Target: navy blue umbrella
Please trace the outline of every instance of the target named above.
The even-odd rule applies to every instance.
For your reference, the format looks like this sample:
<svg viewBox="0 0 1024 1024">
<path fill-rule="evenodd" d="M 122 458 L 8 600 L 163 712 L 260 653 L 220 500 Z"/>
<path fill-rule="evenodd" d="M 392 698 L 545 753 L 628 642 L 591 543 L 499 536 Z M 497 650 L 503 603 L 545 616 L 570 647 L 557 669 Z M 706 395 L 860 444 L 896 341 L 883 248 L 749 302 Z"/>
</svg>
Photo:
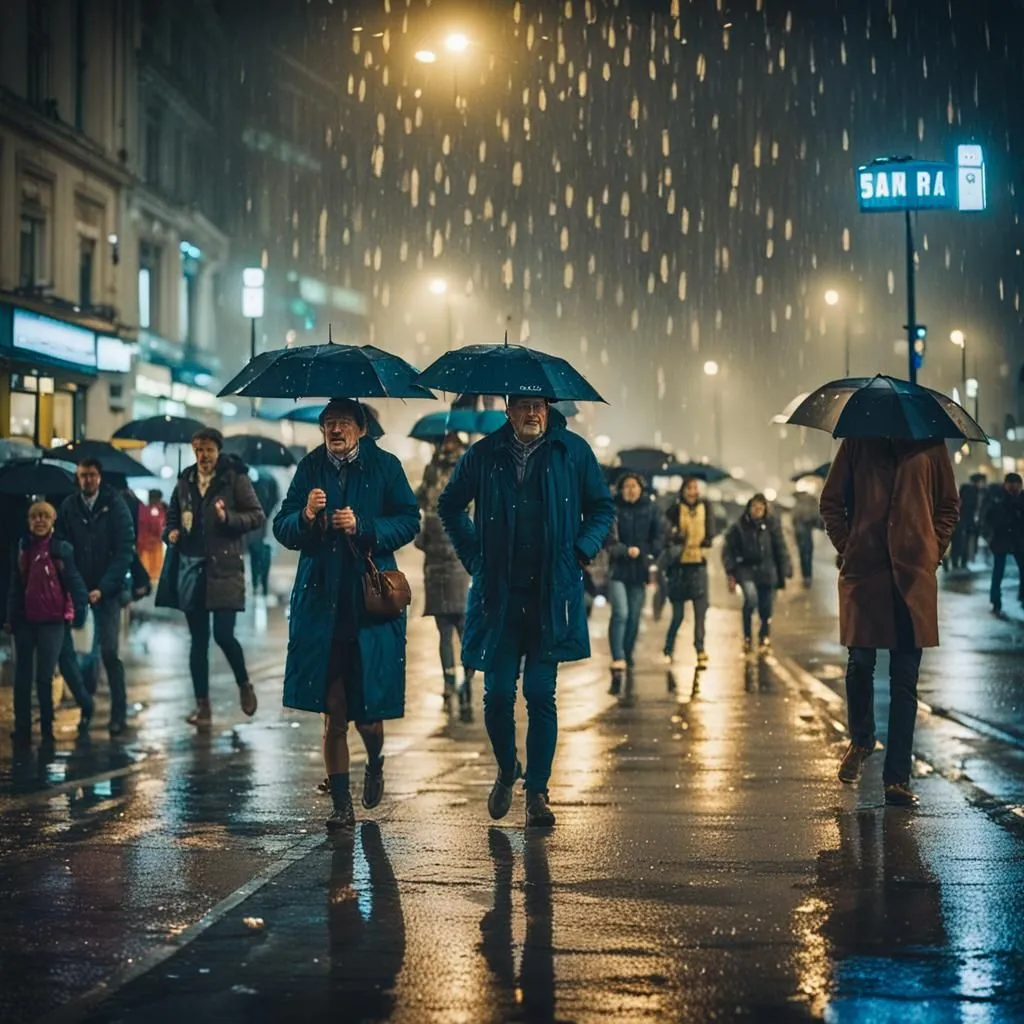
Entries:
<svg viewBox="0 0 1024 1024">
<path fill-rule="evenodd" d="M 190 418 L 162 415 L 129 422 L 121 427 L 111 436 L 115 439 L 132 440 L 148 443 L 179 444 L 189 444 L 193 435 L 206 427 L 202 422 Z"/>
<path fill-rule="evenodd" d="M 299 406 L 280 415 L 279 420 L 319 425 L 319 417 L 325 404 L 314 404 L 316 405 Z M 378 440 L 384 436 L 385 432 L 381 425 L 376 411 L 364 403 L 360 403 L 367 416 L 367 435 L 374 440 Z"/>
<path fill-rule="evenodd" d="M 29 460 L 13 460 L 0 467 L 0 494 L 25 496 L 34 495 L 46 495 L 54 497 L 61 497 L 75 493 L 78 488 L 75 477 L 67 470 L 62 467 L 34 459 Z"/>
<path fill-rule="evenodd" d="M 288 467 L 295 465 L 296 460 L 292 452 L 279 441 L 259 435 L 249 434 L 227 436 L 224 441 L 224 452 L 238 457 L 248 466 L 265 466 Z"/>
<path fill-rule="evenodd" d="M 833 381 L 814 391 L 790 416 L 788 423 L 827 431 L 835 437 L 872 437 L 902 440 L 951 439 L 988 442 L 985 433 L 963 408 L 946 395 L 897 378 L 879 375 L 872 378 L 853 378 Z"/>
<path fill-rule="evenodd" d="M 468 408 L 454 408 L 449 411 L 443 411 L 429 414 L 423 417 L 413 426 L 409 436 L 414 439 L 433 443 L 439 442 L 450 433 L 488 434 L 502 427 L 508 421 L 505 413 L 499 410 L 476 410 Z"/>
<path fill-rule="evenodd" d="M 663 475 L 674 476 L 680 476 L 686 478 L 692 477 L 708 483 L 717 483 L 730 478 L 730 474 L 722 469 L 707 463 L 693 462 L 674 462 L 667 465 Z"/>
<path fill-rule="evenodd" d="M 564 359 L 520 345 L 509 345 L 507 341 L 503 344 L 470 345 L 443 354 L 416 379 L 420 385 L 453 394 L 468 392 L 475 394 L 521 397 L 544 397 L 559 401 L 605 401 L 582 375 Z"/>
<path fill-rule="evenodd" d="M 219 396 L 236 395 L 253 398 L 308 398 L 312 397 L 381 398 L 434 398 L 427 389 L 414 382 L 418 372 L 415 367 L 398 357 L 370 345 L 356 346 L 331 343 L 282 349 L 259 355 L 222 389 Z"/>
<path fill-rule="evenodd" d="M 151 471 L 140 462 L 109 443 L 104 441 L 86 439 L 49 449 L 44 454 L 45 458 L 66 463 L 76 464 L 84 459 L 94 458 L 100 462 L 105 476 L 111 474 L 127 477 L 143 477 L 152 475 Z"/>
<path fill-rule="evenodd" d="M 617 454 L 621 466 L 642 474 L 648 477 L 655 475 L 664 475 L 666 467 L 673 458 L 672 453 L 656 448 L 639 447 L 637 448 L 620 450 Z"/>
</svg>

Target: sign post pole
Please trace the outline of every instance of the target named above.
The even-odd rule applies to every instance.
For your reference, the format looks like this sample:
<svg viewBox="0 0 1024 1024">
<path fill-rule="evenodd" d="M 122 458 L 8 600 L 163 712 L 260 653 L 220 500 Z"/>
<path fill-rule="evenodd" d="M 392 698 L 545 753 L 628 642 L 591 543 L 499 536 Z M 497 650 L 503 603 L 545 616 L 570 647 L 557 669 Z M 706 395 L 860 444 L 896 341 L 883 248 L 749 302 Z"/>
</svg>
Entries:
<svg viewBox="0 0 1024 1024">
<path fill-rule="evenodd" d="M 905 212 L 907 313 L 907 328 L 909 380 L 911 384 L 917 384 L 917 359 L 916 346 L 917 340 L 915 258 L 914 242 L 910 210 L 908 208 Z"/>
</svg>

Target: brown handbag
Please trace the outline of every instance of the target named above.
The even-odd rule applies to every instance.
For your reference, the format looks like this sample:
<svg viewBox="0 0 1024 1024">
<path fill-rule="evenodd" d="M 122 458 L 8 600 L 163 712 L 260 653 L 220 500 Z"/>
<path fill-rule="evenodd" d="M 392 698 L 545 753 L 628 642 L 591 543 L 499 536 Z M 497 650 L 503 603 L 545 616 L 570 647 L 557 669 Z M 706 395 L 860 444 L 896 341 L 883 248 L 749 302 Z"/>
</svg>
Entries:
<svg viewBox="0 0 1024 1024">
<path fill-rule="evenodd" d="M 407 578 L 400 570 L 379 570 L 371 556 L 365 554 L 366 568 L 363 577 L 362 584 L 365 610 L 369 616 L 385 621 L 399 618 L 411 603 L 411 588 Z M 356 551 L 354 543 L 351 548 Z"/>
</svg>

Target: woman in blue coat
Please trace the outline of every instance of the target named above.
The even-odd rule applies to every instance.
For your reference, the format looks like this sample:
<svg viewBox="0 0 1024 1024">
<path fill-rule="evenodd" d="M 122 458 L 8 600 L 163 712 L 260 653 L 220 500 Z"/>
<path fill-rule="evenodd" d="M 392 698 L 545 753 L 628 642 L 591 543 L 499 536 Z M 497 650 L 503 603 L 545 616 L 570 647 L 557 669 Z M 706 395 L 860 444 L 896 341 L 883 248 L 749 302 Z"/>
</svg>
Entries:
<svg viewBox="0 0 1024 1024">
<path fill-rule="evenodd" d="M 369 555 L 381 572 L 397 568 L 393 552 L 414 540 L 420 524 L 417 503 L 399 460 L 366 436 L 366 413 L 362 406 L 350 399 L 333 399 L 319 416 L 325 443 L 302 459 L 274 522 L 274 535 L 283 546 L 301 552 L 291 602 L 283 704 L 288 707 L 325 714 L 324 757 L 334 809 L 327 823 L 329 830 L 353 826 L 354 816 L 349 786 L 348 722 L 354 722 L 367 751 L 362 802 L 367 809 L 377 806 L 383 795 L 383 721 L 404 716 L 406 616 L 384 621 L 368 616 L 363 600 L 363 579 Z"/>
</svg>

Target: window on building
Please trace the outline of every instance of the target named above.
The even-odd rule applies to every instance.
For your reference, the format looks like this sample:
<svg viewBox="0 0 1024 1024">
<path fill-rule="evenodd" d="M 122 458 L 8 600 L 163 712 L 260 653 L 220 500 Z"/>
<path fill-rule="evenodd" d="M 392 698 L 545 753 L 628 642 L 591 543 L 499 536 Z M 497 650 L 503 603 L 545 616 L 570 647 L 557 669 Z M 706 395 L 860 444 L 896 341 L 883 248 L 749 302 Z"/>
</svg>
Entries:
<svg viewBox="0 0 1024 1024">
<path fill-rule="evenodd" d="M 22 191 L 20 217 L 19 256 L 19 286 L 28 289 L 41 288 L 50 285 L 50 235 L 53 194 L 52 184 L 29 174 L 22 177 Z"/>
<path fill-rule="evenodd" d="M 50 442 L 51 446 L 66 444 L 74 440 L 76 436 L 75 425 L 75 395 L 69 391 L 56 390 L 53 396 L 53 436 Z"/>
<path fill-rule="evenodd" d="M 26 74 L 26 97 L 31 104 L 42 105 L 51 98 L 50 78 L 52 41 L 51 36 L 53 13 L 51 0 L 35 0 L 27 5 Z"/>
<path fill-rule="evenodd" d="M 97 303 L 102 291 L 102 268 L 97 259 L 100 240 L 104 235 L 105 213 L 104 206 L 85 196 L 76 195 L 75 202 L 76 227 L 79 241 L 78 256 L 79 284 L 78 302 L 82 307 L 90 307 Z"/>
<path fill-rule="evenodd" d="M 159 247 L 146 242 L 140 243 L 138 287 L 139 313 L 139 327 L 159 332 L 159 290 L 161 251 Z"/>
<path fill-rule="evenodd" d="M 146 181 L 155 188 L 159 188 L 162 180 L 162 159 L 163 111 L 158 107 L 152 106 L 147 109 L 144 128 L 144 176 Z"/>
<path fill-rule="evenodd" d="M 96 240 L 88 237 L 79 237 L 79 304 L 84 308 L 90 308 L 94 303 L 94 275 L 96 248 Z"/>
<path fill-rule="evenodd" d="M 10 437 L 27 440 L 34 443 L 36 430 L 36 414 L 37 398 L 36 394 L 23 391 L 12 390 L 10 396 Z"/>
</svg>

